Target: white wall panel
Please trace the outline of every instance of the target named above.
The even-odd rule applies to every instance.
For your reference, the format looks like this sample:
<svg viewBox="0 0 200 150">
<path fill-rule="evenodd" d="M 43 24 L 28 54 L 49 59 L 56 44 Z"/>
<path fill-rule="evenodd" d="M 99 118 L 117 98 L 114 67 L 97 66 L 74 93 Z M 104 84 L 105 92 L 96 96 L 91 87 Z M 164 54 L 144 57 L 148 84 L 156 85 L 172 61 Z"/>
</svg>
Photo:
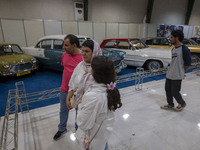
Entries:
<svg viewBox="0 0 200 150">
<path fill-rule="evenodd" d="M 119 24 L 117 23 L 107 23 L 106 26 L 106 38 L 118 38 L 119 36 Z"/>
<path fill-rule="evenodd" d="M 63 34 L 73 34 L 78 35 L 78 27 L 77 22 L 72 22 L 62 21 L 62 26 Z"/>
<path fill-rule="evenodd" d="M 92 22 L 78 22 L 79 34 L 80 35 L 84 35 L 88 36 L 93 39 L 93 26 Z"/>
<path fill-rule="evenodd" d="M 137 38 L 138 36 L 139 24 L 129 24 L 129 38 Z"/>
<path fill-rule="evenodd" d="M 147 37 L 156 37 L 157 35 L 157 25 L 155 24 L 147 24 Z"/>
<path fill-rule="evenodd" d="M 98 42 L 100 45 L 101 43 L 106 37 L 106 27 L 105 23 L 93 23 L 94 29 L 94 40 Z"/>
<path fill-rule="evenodd" d="M 26 46 L 25 37 L 24 29 L 23 25 L 23 21 L 21 20 L 10 20 L 2 19 L 1 22 L 2 20 L 2 25 L 5 41 L 6 42 L 16 43 L 20 45 L 21 46 Z"/>
<path fill-rule="evenodd" d="M 49 20 L 45 20 L 44 23 L 44 32 L 45 30 L 44 34 L 47 35 L 55 35 L 62 34 L 62 30 L 61 21 Z"/>
<path fill-rule="evenodd" d="M 138 24 L 138 38 L 143 38 L 143 24 Z"/>
<path fill-rule="evenodd" d="M 126 24 L 122 23 L 124 24 L 120 23 L 119 26 L 119 38 L 128 38 L 129 36 L 129 26 L 130 25 Z"/>
<path fill-rule="evenodd" d="M 1 19 L 0 21 L 0 42 L 1 42 L 5 41 L 3 40 L 3 36 L 1 24 Z"/>
<path fill-rule="evenodd" d="M 35 21 L 25 20 L 24 23 L 25 30 L 27 43 L 27 46 L 35 46 L 35 45 L 39 39 L 40 38 L 44 36 L 44 32 L 43 23 L 42 19 L 41 21 Z"/>
</svg>

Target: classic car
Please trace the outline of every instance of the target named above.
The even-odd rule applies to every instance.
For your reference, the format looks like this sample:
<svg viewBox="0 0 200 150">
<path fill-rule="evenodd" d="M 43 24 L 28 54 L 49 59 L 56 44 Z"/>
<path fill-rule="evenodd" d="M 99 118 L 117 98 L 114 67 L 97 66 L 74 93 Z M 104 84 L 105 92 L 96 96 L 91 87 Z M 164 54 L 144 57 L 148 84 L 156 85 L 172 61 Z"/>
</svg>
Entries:
<svg viewBox="0 0 200 150">
<path fill-rule="evenodd" d="M 150 37 L 148 38 L 142 39 L 147 45 L 153 48 L 160 48 L 167 49 L 171 50 L 174 46 L 171 43 L 169 39 L 170 38 L 164 37 Z M 200 60 L 200 47 L 194 40 L 185 38 L 184 37 L 183 44 L 187 45 L 191 52 L 192 65 L 193 64 L 198 63 Z"/>
<path fill-rule="evenodd" d="M 113 50 L 120 50 L 126 52 L 125 57 L 125 63 L 130 66 L 142 67 L 152 72 L 156 72 L 157 71 L 161 68 L 166 68 L 169 64 L 171 60 L 171 55 L 170 51 L 162 49 L 151 48 L 149 47 L 139 39 L 135 38 L 126 38 L 122 39 L 117 38 L 117 39 L 104 39 L 100 46 L 102 49 Z"/>
<path fill-rule="evenodd" d="M 35 46 L 29 47 L 22 47 L 22 49 L 25 53 L 26 54 L 33 56 L 38 60 L 40 67 L 48 68 L 51 69 L 61 71 L 63 70 L 63 66 L 61 66 L 61 62 L 62 56 L 65 51 L 63 48 L 64 38 L 67 35 L 48 35 L 50 36 L 45 36 L 39 39 L 39 40 Z M 120 72 L 121 70 L 127 66 L 124 61 L 124 58 L 125 52 L 121 51 L 108 51 L 104 50 L 103 53 L 103 55 L 108 56 L 114 63 L 116 72 Z M 82 44 L 85 40 L 90 39 L 90 37 L 77 35 L 77 36 L 79 40 L 81 46 Z"/>
<path fill-rule="evenodd" d="M 195 41 L 196 43 L 200 44 L 200 37 L 191 37 L 193 38 L 189 38 Z"/>
<path fill-rule="evenodd" d="M 7 76 L 20 76 L 24 75 L 29 74 L 37 69 L 37 63 L 36 59 L 32 56 L 25 55 L 19 46 L 20 45 L 8 43 L 0 43 L 0 77 Z"/>
</svg>

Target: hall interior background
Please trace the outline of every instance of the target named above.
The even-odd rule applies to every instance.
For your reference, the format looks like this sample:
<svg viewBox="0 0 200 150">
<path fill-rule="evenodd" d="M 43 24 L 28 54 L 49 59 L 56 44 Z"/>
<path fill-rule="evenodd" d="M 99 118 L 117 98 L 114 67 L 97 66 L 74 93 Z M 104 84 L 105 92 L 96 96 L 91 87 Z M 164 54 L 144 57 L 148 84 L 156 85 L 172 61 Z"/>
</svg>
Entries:
<svg viewBox="0 0 200 150">
<path fill-rule="evenodd" d="M 17 43 L 21 46 L 34 46 L 39 38 L 46 35 L 59 34 L 66 34 L 70 33 L 78 35 L 86 35 L 100 43 L 106 38 L 128 38 L 126 37 L 134 38 L 151 37 L 156 36 L 157 31 L 156 31 L 158 24 L 163 24 L 184 25 L 185 18 L 188 0 L 154 0 L 153 9 L 151 19 L 151 23 L 145 25 L 144 22 L 148 0 L 126 0 L 122 1 L 118 0 L 104 0 L 100 1 L 96 0 L 88 0 L 88 21 L 76 21 L 74 17 L 74 2 L 83 2 L 83 0 L 69 0 L 65 1 L 61 0 L 53 1 L 55 0 L 37 0 L 33 1 L 29 0 L 9 1 L 5 0 L 0 0 L 0 5 L 3 6 L 0 12 L 0 42 L 8 42 Z M 200 6 L 200 1 L 196 0 L 194 4 L 192 12 L 188 26 L 185 26 L 184 31 L 186 37 L 189 37 L 193 31 L 193 26 L 200 24 L 200 11 L 197 6 Z"/>
</svg>

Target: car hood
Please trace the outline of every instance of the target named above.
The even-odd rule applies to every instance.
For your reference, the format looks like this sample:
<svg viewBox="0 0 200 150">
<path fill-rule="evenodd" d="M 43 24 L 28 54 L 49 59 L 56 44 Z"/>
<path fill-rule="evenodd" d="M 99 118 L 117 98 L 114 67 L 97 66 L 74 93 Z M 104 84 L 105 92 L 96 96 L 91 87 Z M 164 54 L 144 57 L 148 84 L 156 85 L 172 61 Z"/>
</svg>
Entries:
<svg viewBox="0 0 200 150">
<path fill-rule="evenodd" d="M 33 57 L 31 56 L 30 56 L 23 54 L 14 54 L 16 55 L 12 55 L 0 56 L 0 62 L 1 64 L 6 62 L 10 64 L 11 65 L 15 64 L 22 63 L 30 62 Z"/>
<path fill-rule="evenodd" d="M 102 49 L 103 53 L 104 56 L 111 57 L 113 59 L 124 59 L 124 54 L 125 56 L 126 52 L 118 50 L 104 49 Z"/>
</svg>

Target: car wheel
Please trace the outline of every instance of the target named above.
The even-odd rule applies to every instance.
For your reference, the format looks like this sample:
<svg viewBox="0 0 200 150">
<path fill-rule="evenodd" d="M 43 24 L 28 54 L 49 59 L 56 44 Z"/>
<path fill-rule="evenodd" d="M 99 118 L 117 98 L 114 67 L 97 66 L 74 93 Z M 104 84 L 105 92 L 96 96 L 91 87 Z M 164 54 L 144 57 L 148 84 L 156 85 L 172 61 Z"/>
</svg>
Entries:
<svg viewBox="0 0 200 150">
<path fill-rule="evenodd" d="M 191 55 L 191 64 L 194 65 L 199 62 L 200 62 L 200 58 L 196 55 Z"/>
<path fill-rule="evenodd" d="M 162 66 L 161 62 L 154 60 L 150 60 L 152 61 L 148 61 L 147 64 L 147 69 L 151 72 L 155 72 L 159 71 L 160 68 L 162 68 Z"/>
</svg>

